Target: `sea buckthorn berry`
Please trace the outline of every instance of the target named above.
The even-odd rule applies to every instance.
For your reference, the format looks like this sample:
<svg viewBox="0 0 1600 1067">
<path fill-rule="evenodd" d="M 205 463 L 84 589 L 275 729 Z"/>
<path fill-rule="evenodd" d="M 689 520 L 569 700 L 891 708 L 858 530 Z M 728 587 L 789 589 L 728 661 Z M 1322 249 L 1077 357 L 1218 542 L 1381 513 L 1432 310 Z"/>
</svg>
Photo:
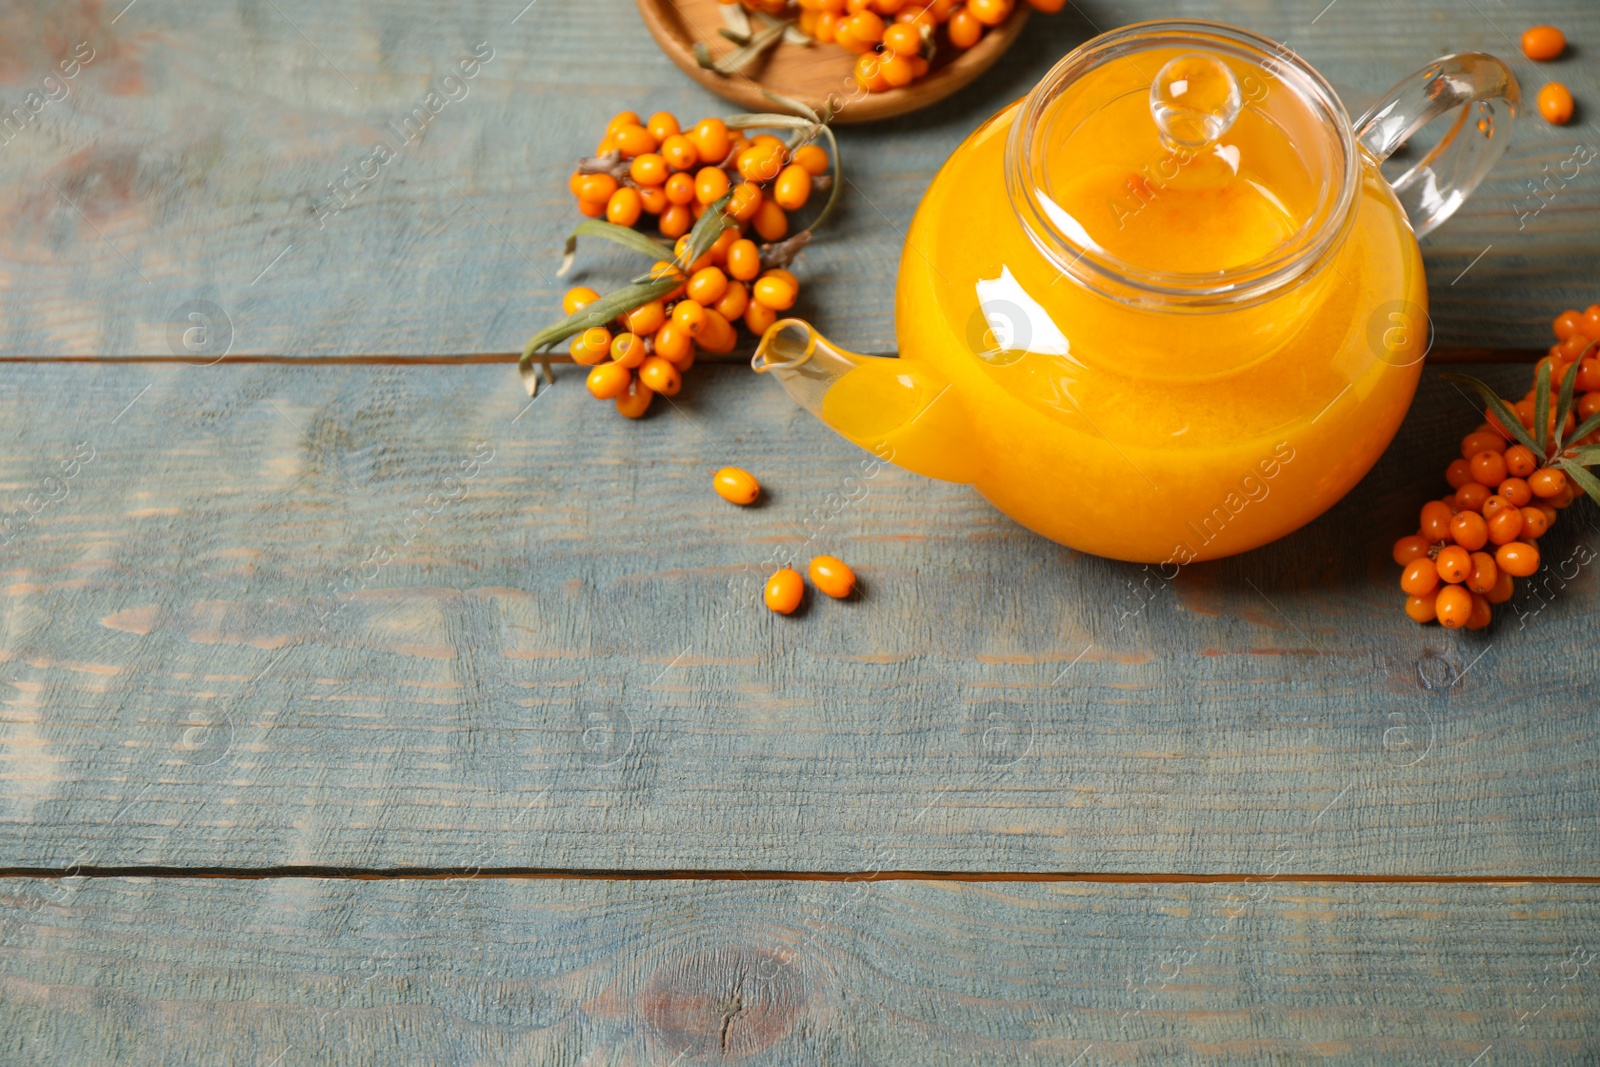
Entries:
<svg viewBox="0 0 1600 1067">
<path fill-rule="evenodd" d="M 672 323 L 691 337 L 700 333 L 704 328 L 706 320 L 706 311 L 702 305 L 691 299 L 681 300 L 675 307 L 672 316 Z M 666 391 L 657 388 L 658 392 Z"/>
<path fill-rule="evenodd" d="M 630 384 L 628 390 L 615 398 L 615 404 L 618 412 L 631 419 L 641 418 L 647 411 L 655 394 L 646 386 L 635 378 Z"/>
<path fill-rule="evenodd" d="M 1485 500 L 1480 510 L 1486 520 L 1491 518 L 1510 507 L 1510 502 L 1504 498 L 1497 495 L 1490 495 Z"/>
<path fill-rule="evenodd" d="M 1489 539 L 1494 545 L 1503 545 L 1516 540 L 1522 535 L 1524 521 L 1521 507 L 1507 506 L 1487 520 Z"/>
<path fill-rule="evenodd" d="M 1558 497 L 1568 485 L 1564 472 L 1558 469 L 1546 467 L 1535 471 L 1527 480 L 1530 489 L 1534 496 L 1546 499 Z"/>
<path fill-rule="evenodd" d="M 1534 545 L 1520 541 L 1512 541 L 1499 547 L 1496 552 L 1496 564 L 1500 570 L 1514 577 L 1528 577 L 1535 573 L 1538 569 L 1540 559 L 1538 550 Z"/>
<path fill-rule="evenodd" d="M 623 319 L 629 331 L 642 337 L 655 333 L 667 319 L 662 300 L 654 300 L 624 314 Z"/>
<path fill-rule="evenodd" d="M 687 294 L 690 300 L 700 305 L 714 305 L 726 291 L 728 280 L 724 272 L 716 266 L 707 266 L 695 272 L 688 282 Z"/>
<path fill-rule="evenodd" d="M 1579 370 L 1575 380 L 1575 390 L 1581 393 L 1589 393 L 1600 389 L 1600 357 L 1591 356 L 1582 359 L 1579 364 Z"/>
<path fill-rule="evenodd" d="M 1467 459 L 1458 459 L 1452 461 L 1447 467 L 1445 474 L 1446 479 L 1452 488 L 1458 489 L 1474 481 L 1470 465 Z"/>
<path fill-rule="evenodd" d="M 1461 453 L 1464 458 L 1470 461 L 1477 455 L 1485 451 L 1490 451 L 1498 453 L 1503 452 L 1506 446 L 1506 439 L 1491 431 L 1476 431 L 1463 438 L 1461 446 Z"/>
<path fill-rule="evenodd" d="M 804 591 L 804 583 L 799 573 L 791 568 L 785 567 L 773 574 L 766 584 L 764 592 L 764 602 L 769 609 L 776 613 L 787 615 L 792 613 L 800 606 Z"/>
<path fill-rule="evenodd" d="M 674 262 L 660 260 L 653 265 L 649 274 L 651 279 L 671 278 L 680 280 L 684 283 L 660 298 L 664 304 L 669 304 L 681 298 L 686 288 L 687 276 Z"/>
<path fill-rule="evenodd" d="M 1470 556 L 1471 570 L 1465 583 L 1469 589 L 1475 592 L 1487 594 L 1492 590 L 1498 579 L 1498 568 L 1492 556 L 1488 552 L 1474 551 Z"/>
<path fill-rule="evenodd" d="M 997 26 L 1009 16 L 1013 8 L 1013 0 L 967 0 L 966 8 L 977 20 L 987 26 Z"/>
<path fill-rule="evenodd" d="M 1510 599 L 1514 594 L 1514 584 L 1513 577 L 1508 573 L 1500 569 L 1496 563 L 1498 575 L 1494 587 L 1484 596 L 1490 604 L 1500 604 Z"/>
<path fill-rule="evenodd" d="M 694 177 L 686 173 L 678 173 L 670 176 L 666 181 L 664 187 L 667 198 L 672 204 L 681 205 L 687 205 L 695 200 L 696 187 Z"/>
<path fill-rule="evenodd" d="M 797 163 L 790 163 L 779 175 L 773 188 L 773 198 L 779 206 L 788 211 L 795 211 L 803 208 L 809 197 L 812 185 L 812 178 L 808 171 Z"/>
<path fill-rule="evenodd" d="M 1527 482 L 1523 479 L 1518 477 L 1507 477 L 1497 488 L 1496 495 L 1500 496 L 1516 507 L 1520 508 L 1529 504 L 1532 498 L 1532 494 Z"/>
<path fill-rule="evenodd" d="M 985 25 L 963 6 L 952 11 L 947 23 L 947 33 L 951 44 L 958 49 L 969 49 L 981 39 Z"/>
<path fill-rule="evenodd" d="M 1435 561 L 1435 567 L 1440 578 L 1446 582 L 1456 584 L 1464 582 L 1471 573 L 1472 569 L 1470 554 L 1467 549 L 1459 545 L 1451 545 L 1439 551 Z"/>
<path fill-rule="evenodd" d="M 1444 627 L 1453 629 L 1464 627 L 1471 617 L 1472 609 L 1472 594 L 1463 587 L 1456 585 L 1448 585 L 1439 590 L 1436 600 L 1436 612 L 1439 623 Z"/>
<path fill-rule="evenodd" d="M 588 374 L 586 384 L 592 395 L 599 399 L 614 399 L 626 392 L 632 380 L 632 374 L 629 369 L 615 362 L 605 362 L 593 367 Z"/>
<path fill-rule="evenodd" d="M 858 38 L 853 31 L 854 14 L 841 17 L 834 31 L 834 43 L 846 52 L 873 59 L 872 69 L 876 71 L 876 55 L 873 42 Z M 859 59 L 857 65 L 857 81 L 870 91 L 883 91 L 873 89 L 861 80 Z"/>
<path fill-rule="evenodd" d="M 760 339 L 777 320 L 777 312 L 753 300 L 747 306 L 744 318 L 746 326 L 754 336 Z"/>
<path fill-rule="evenodd" d="M 681 388 L 682 381 L 680 373 L 675 365 L 660 355 L 647 357 L 638 370 L 639 379 L 652 391 L 669 396 L 676 395 Z"/>
<path fill-rule="evenodd" d="M 1538 468 L 1537 459 L 1532 451 L 1525 446 L 1518 444 L 1508 448 L 1504 454 L 1508 473 L 1512 476 L 1525 479 Z"/>
<path fill-rule="evenodd" d="M 1402 590 L 1411 595 L 1422 596 L 1430 593 L 1439 586 L 1440 576 L 1435 561 L 1424 556 L 1408 564 L 1402 573 L 1400 584 Z"/>
<path fill-rule="evenodd" d="M 756 244 L 748 239 L 739 239 L 728 249 L 727 266 L 727 273 L 737 280 L 749 282 L 757 278 L 761 270 L 759 250 Z"/>
<path fill-rule="evenodd" d="M 692 353 L 693 341 L 691 337 L 674 323 L 670 322 L 661 327 L 654 336 L 654 350 L 657 355 L 671 362 L 676 362 L 687 357 Z"/>
<path fill-rule="evenodd" d="M 753 219 L 763 200 L 763 196 L 760 187 L 753 182 L 743 181 L 734 187 L 732 196 L 725 209 L 729 215 L 739 222 L 748 222 Z"/>
<path fill-rule="evenodd" d="M 706 253 L 712 264 L 719 266 L 725 265 L 729 248 L 742 236 L 737 227 L 728 227 L 723 229 Z"/>
<path fill-rule="evenodd" d="M 923 44 L 922 33 L 913 25 L 901 21 L 884 29 L 882 42 L 888 51 L 907 57 L 917 54 L 921 51 Z"/>
<path fill-rule="evenodd" d="M 763 182 L 771 180 L 780 172 L 784 163 L 784 151 L 781 144 L 753 143 L 739 153 L 736 163 L 737 170 L 744 179 L 754 182 Z"/>
<path fill-rule="evenodd" d="M 821 43 L 836 43 L 837 32 L 841 19 L 838 13 L 830 11 L 825 11 L 820 13 L 816 22 L 813 36 Z"/>
<path fill-rule="evenodd" d="M 659 214 L 658 227 L 663 236 L 675 238 L 689 232 L 694 220 L 688 208 L 679 203 L 670 203 L 666 209 Z"/>
<path fill-rule="evenodd" d="M 1557 316 L 1553 322 L 1553 332 L 1558 341 L 1564 340 L 1578 332 L 1582 319 L 1582 313 L 1574 309 L 1568 309 Z"/>
<path fill-rule="evenodd" d="M 706 118 L 697 123 L 686 135 L 693 144 L 701 161 L 714 165 L 722 163 L 730 152 L 730 136 L 727 127 L 720 119 Z"/>
<path fill-rule="evenodd" d="M 581 286 L 569 289 L 564 295 L 562 304 L 565 314 L 571 315 L 599 299 L 600 294 L 592 288 Z"/>
<path fill-rule="evenodd" d="M 622 126 L 632 125 L 642 125 L 643 121 L 636 112 L 629 110 L 618 112 L 606 125 L 606 133 L 613 133 Z"/>
<path fill-rule="evenodd" d="M 882 57 L 869 50 L 864 50 L 857 60 L 854 67 L 854 78 L 861 87 L 870 93 L 884 92 L 892 87 L 882 71 Z M 870 49 L 871 45 L 866 45 L 865 49 Z"/>
<path fill-rule="evenodd" d="M 846 24 L 847 32 L 857 40 L 875 44 L 882 40 L 886 27 L 884 20 L 876 13 L 870 10 L 862 10 L 852 16 Z"/>
<path fill-rule="evenodd" d="M 697 172 L 695 180 L 696 198 L 703 204 L 711 204 L 729 192 L 730 185 L 727 173 L 719 167 L 705 167 Z"/>
<path fill-rule="evenodd" d="M 569 178 L 569 190 L 575 196 L 579 196 L 582 186 L 583 181 L 586 176 L 580 171 L 574 171 Z"/>
<path fill-rule="evenodd" d="M 1421 625 L 1436 620 L 1436 594 L 1430 594 L 1425 596 L 1408 596 L 1405 605 L 1406 614 Z"/>
<path fill-rule="evenodd" d="M 1584 312 L 1578 328 L 1580 332 L 1591 339 L 1600 339 L 1600 302 L 1589 306 Z"/>
<path fill-rule="evenodd" d="M 1557 354 L 1563 362 L 1562 366 L 1552 366 L 1552 384 L 1558 384 L 1561 380 L 1561 376 L 1565 371 L 1565 365 L 1583 356 L 1588 353 L 1592 344 L 1592 340 L 1580 334 L 1576 334 L 1560 342 L 1555 347 Z"/>
<path fill-rule="evenodd" d="M 1392 554 L 1396 563 L 1404 566 L 1419 558 L 1426 556 L 1430 547 L 1427 541 L 1419 535 L 1409 535 L 1399 539 L 1394 543 Z"/>
<path fill-rule="evenodd" d="M 729 320 L 714 308 L 706 308 L 706 323 L 700 334 L 696 335 L 695 341 L 699 347 L 713 354 L 724 354 L 733 350 L 737 343 L 737 332 Z M 687 369 L 680 365 L 680 370 Z"/>
<path fill-rule="evenodd" d="M 769 272 L 758 280 L 754 285 L 752 295 L 755 302 L 777 311 L 789 310 L 795 302 L 797 295 L 797 288 L 789 280 Z"/>
<path fill-rule="evenodd" d="M 660 153 L 669 168 L 676 172 L 690 171 L 698 166 L 701 160 L 693 142 L 686 136 L 680 134 L 670 136 L 662 142 Z"/>
<path fill-rule="evenodd" d="M 1454 514 L 1449 505 L 1436 501 L 1431 501 L 1421 507 L 1419 526 L 1422 534 L 1431 544 L 1448 540 L 1450 536 L 1450 525 Z"/>
<path fill-rule="evenodd" d="M 657 139 L 643 126 L 630 124 L 622 126 L 611 132 L 616 148 L 625 159 L 631 159 L 639 155 L 656 151 L 658 144 Z"/>
<path fill-rule="evenodd" d="M 908 85 L 917 78 L 915 56 L 907 56 L 887 51 L 879 55 L 881 76 L 891 87 L 898 88 Z"/>
<path fill-rule="evenodd" d="M 1561 55 L 1566 45 L 1565 36 L 1559 28 L 1547 25 L 1538 25 L 1525 30 L 1521 38 L 1521 47 L 1524 54 L 1532 60 L 1545 61 L 1553 59 Z"/>
<path fill-rule="evenodd" d="M 1474 593 L 1472 597 L 1472 608 L 1466 625 L 1466 629 L 1475 631 L 1487 628 L 1492 621 L 1492 611 L 1486 598 L 1480 594 Z"/>
<path fill-rule="evenodd" d="M 731 323 L 741 318 L 744 314 L 749 302 L 748 289 L 742 281 L 730 280 L 722 298 L 716 302 L 715 309 Z"/>
<path fill-rule="evenodd" d="M 644 124 L 646 128 L 658 141 L 662 141 L 671 136 L 679 134 L 681 130 L 677 119 L 670 113 L 662 111 L 652 114 Z"/>
<path fill-rule="evenodd" d="M 1455 506 L 1461 511 L 1482 511 L 1492 494 L 1490 488 L 1474 481 L 1459 488 L 1455 495 Z"/>
<path fill-rule="evenodd" d="M 1474 479 L 1481 484 L 1488 486 L 1497 486 L 1507 478 L 1507 471 L 1503 453 L 1496 450 L 1487 450 L 1476 453 L 1470 460 Z"/>
<path fill-rule="evenodd" d="M 585 176 L 580 186 L 579 197 L 582 202 L 605 204 L 618 187 L 617 180 L 608 174 L 591 174 Z"/>
<path fill-rule="evenodd" d="M 759 207 L 752 221 L 752 226 L 760 237 L 767 242 L 775 242 L 785 237 L 788 232 L 788 223 L 786 213 L 777 203 L 770 199 L 765 199 Z"/>
<path fill-rule="evenodd" d="M 644 212 L 653 215 L 659 215 L 670 205 L 662 186 L 640 186 L 639 192 L 641 204 Z"/>
<path fill-rule="evenodd" d="M 847 599 L 854 592 L 856 585 L 856 578 L 852 569 L 838 558 L 826 555 L 812 558 L 808 570 L 812 582 L 820 591 L 836 599 Z"/>
<path fill-rule="evenodd" d="M 1454 516 L 1451 523 L 1451 533 L 1455 543 L 1469 551 L 1473 551 L 1481 548 L 1488 542 L 1488 525 L 1482 515 L 1474 511 L 1463 510 Z"/>
<path fill-rule="evenodd" d="M 743 469 L 729 466 L 718 470 L 713 477 L 713 486 L 718 495 L 732 503 L 742 506 L 748 506 L 758 499 L 761 489 L 758 479 Z"/>
<path fill-rule="evenodd" d="M 1570 90 L 1562 83 L 1552 81 L 1544 86 L 1537 95 L 1538 109 L 1547 122 L 1556 125 L 1564 125 L 1571 120 L 1574 110 L 1574 102 Z"/>
<path fill-rule="evenodd" d="M 630 164 L 629 173 L 633 180 L 641 186 L 658 186 L 663 184 L 669 176 L 665 159 L 658 153 L 645 153 L 634 158 Z"/>
<path fill-rule="evenodd" d="M 606 212 L 607 220 L 615 225 L 632 227 L 642 214 L 642 204 L 638 191 L 630 187 L 621 187 L 614 192 L 608 202 Z"/>
<path fill-rule="evenodd" d="M 622 332 L 613 339 L 610 348 L 611 361 L 622 367 L 629 369 L 636 368 L 643 360 L 647 354 L 643 339 L 637 334 L 630 332 Z"/>
<path fill-rule="evenodd" d="M 1526 539 L 1537 539 L 1548 531 L 1550 522 L 1544 511 L 1536 507 L 1528 506 L 1522 508 L 1523 522 L 1521 538 Z"/>
<path fill-rule="evenodd" d="M 797 148 L 793 156 L 793 161 L 801 166 L 812 176 L 820 176 L 829 172 L 830 161 L 826 151 L 818 145 L 808 144 Z"/>
<path fill-rule="evenodd" d="M 587 366 L 591 366 L 605 360 L 608 356 L 611 339 L 609 331 L 602 327 L 593 327 L 574 335 L 569 346 L 569 351 L 575 362 Z"/>
</svg>

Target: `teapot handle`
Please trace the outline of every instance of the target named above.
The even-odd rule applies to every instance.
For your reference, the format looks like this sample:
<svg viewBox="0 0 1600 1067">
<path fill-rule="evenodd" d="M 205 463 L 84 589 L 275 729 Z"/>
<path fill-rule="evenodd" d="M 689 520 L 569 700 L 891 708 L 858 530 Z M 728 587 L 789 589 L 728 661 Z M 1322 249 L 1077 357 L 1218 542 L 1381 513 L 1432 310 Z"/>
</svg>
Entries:
<svg viewBox="0 0 1600 1067">
<path fill-rule="evenodd" d="M 1399 83 L 1355 123 L 1356 142 L 1380 163 L 1423 127 L 1451 110 L 1460 109 L 1450 128 L 1426 156 L 1390 183 L 1420 239 L 1448 219 L 1476 188 L 1508 144 L 1520 102 L 1520 87 L 1512 71 L 1500 59 L 1484 53 L 1470 52 L 1444 56 Z"/>
</svg>

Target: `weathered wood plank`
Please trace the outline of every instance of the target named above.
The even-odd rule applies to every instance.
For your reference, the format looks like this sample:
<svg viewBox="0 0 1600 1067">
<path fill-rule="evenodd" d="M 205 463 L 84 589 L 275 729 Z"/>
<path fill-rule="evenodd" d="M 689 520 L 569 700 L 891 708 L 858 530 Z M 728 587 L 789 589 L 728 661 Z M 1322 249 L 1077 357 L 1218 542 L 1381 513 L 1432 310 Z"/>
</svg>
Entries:
<svg viewBox="0 0 1600 1067">
<path fill-rule="evenodd" d="M 1151 571 L 1075 554 L 1020 530 L 965 489 L 875 466 L 746 370 L 697 368 L 677 405 L 633 424 L 589 398 L 571 369 L 526 410 L 512 368 L 159 367 L 26 364 L 0 381 L 0 485 L 10 519 L 0 619 L 0 865 L 451 865 L 669 869 L 1136 871 L 1599 875 L 1595 614 L 1593 510 L 1575 508 L 1543 542 L 1569 578 L 1527 590 L 1484 636 L 1416 627 L 1402 615 L 1388 550 L 1475 416 L 1463 397 L 1431 376 L 1399 440 L 1371 477 L 1319 523 L 1269 548 L 1162 580 Z M 835 552 L 858 567 L 868 595 L 776 618 L 757 599 L 771 561 Z M 770 492 L 766 506 L 736 510 L 709 492 L 709 472 L 731 461 L 757 472 Z"/>
<path fill-rule="evenodd" d="M 299 355 L 513 352 L 557 307 L 559 241 L 577 219 L 564 186 L 572 157 L 590 150 L 607 117 L 621 106 L 664 107 L 689 115 L 725 113 L 727 106 L 697 89 L 655 48 L 629 0 L 568 3 L 287 0 L 196 5 L 170 0 L 76 6 L 26 0 L 11 5 L 0 40 L 0 110 L 39 109 L 0 149 L 0 187 L 9 206 L 0 229 L 0 353 L 15 355 L 295 354 Z M 1552 76 L 1570 83 L 1580 102 L 1581 124 L 1560 130 L 1528 117 L 1494 178 L 1449 226 L 1426 242 L 1440 344 L 1540 348 L 1554 310 L 1591 303 L 1600 254 L 1600 185 L 1593 162 L 1554 184 L 1541 211 L 1528 186 L 1595 139 L 1600 74 L 1577 58 L 1600 37 L 1600 9 L 1585 0 L 1565 0 L 1523 12 L 1502 5 L 1344 0 L 1329 6 L 1236 0 L 1094 0 L 1032 23 L 1009 57 L 960 96 L 917 115 L 841 134 L 851 179 L 836 225 L 805 256 L 808 309 L 828 332 L 864 351 L 892 350 L 892 265 L 921 192 L 948 154 L 981 120 L 1028 89 L 1057 58 L 1098 30 L 1145 18 L 1188 15 L 1239 22 L 1288 42 L 1331 77 L 1353 113 L 1440 52 L 1481 49 L 1515 57 L 1514 36 L 1535 18 L 1564 26 L 1576 53 L 1557 65 L 1514 60 L 1530 91 Z M 410 142 L 395 129 L 480 45 L 494 53 Z M 204 348 L 190 354 L 180 342 L 196 300 L 220 309 Z M 615 285 L 627 272 L 620 253 L 584 254 L 588 280 Z M 331 187 L 361 170 L 381 138 L 395 155 L 339 198 Z M 59 76 L 81 43 L 93 57 L 68 80 Z"/>
<path fill-rule="evenodd" d="M 770 1064 L 1193 1063 L 1591 1063 L 1600 1039 L 1600 1003 L 1593 994 L 1600 893 L 1594 886 L 1455 886 L 1323 884 L 1175 885 L 722 882 L 79 880 L 59 885 L 0 881 L 0 1052 L 8 1063 L 386 1063 L 682 1064 L 744 1059 Z"/>
</svg>

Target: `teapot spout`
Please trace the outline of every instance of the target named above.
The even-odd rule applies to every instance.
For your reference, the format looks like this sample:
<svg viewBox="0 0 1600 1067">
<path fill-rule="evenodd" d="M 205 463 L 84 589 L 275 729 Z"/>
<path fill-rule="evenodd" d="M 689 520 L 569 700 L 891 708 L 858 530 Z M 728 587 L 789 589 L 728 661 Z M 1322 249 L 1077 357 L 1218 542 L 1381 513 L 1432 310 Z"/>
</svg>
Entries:
<svg viewBox="0 0 1600 1067">
<path fill-rule="evenodd" d="M 977 457 L 970 418 L 951 383 L 919 359 L 857 355 L 835 346 L 802 320 L 790 318 L 775 322 L 765 333 L 751 362 L 757 373 L 771 373 L 796 402 L 842 436 L 888 462 L 927 477 L 970 485 L 977 477 Z"/>
</svg>

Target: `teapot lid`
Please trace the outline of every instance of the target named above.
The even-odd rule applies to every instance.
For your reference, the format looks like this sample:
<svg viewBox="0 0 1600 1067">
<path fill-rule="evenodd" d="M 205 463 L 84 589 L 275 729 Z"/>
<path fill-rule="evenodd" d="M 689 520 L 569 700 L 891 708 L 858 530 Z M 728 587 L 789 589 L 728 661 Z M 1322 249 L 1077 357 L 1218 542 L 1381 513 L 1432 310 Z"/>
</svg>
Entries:
<svg viewBox="0 0 1600 1067">
<path fill-rule="evenodd" d="M 1203 21 L 1161 21 L 1136 24 L 1094 39 L 1061 60 L 1027 97 L 1010 132 L 1005 156 L 1008 195 L 1033 243 L 1074 280 L 1128 303 L 1230 307 L 1274 291 L 1303 277 L 1339 246 L 1352 215 L 1359 160 L 1349 119 L 1331 86 L 1286 46 L 1233 26 Z"/>
</svg>

